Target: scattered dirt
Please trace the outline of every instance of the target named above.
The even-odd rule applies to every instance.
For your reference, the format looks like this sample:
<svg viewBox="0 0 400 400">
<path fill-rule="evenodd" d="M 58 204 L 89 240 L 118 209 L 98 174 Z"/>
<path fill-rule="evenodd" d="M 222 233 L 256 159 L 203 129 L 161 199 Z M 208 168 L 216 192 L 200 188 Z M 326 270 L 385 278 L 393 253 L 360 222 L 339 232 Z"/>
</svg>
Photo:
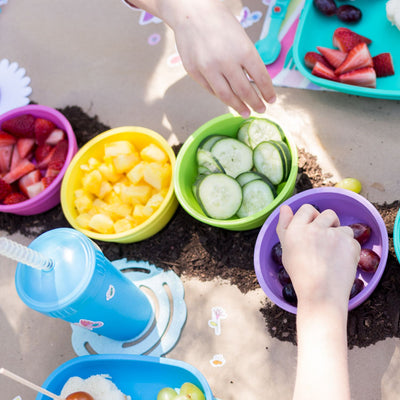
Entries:
<svg viewBox="0 0 400 400">
<path fill-rule="evenodd" d="M 195 220 L 179 206 L 175 214 L 167 226 L 156 235 L 142 242 L 130 244 L 118 244 L 98 242 L 104 253 L 111 260 L 123 258 L 148 261 L 161 268 L 174 270 L 179 276 L 194 277 L 204 281 L 220 278 L 224 279 L 235 285 L 244 293 L 260 288 L 253 267 L 253 251 L 259 229 L 243 232 L 232 232 L 208 226 Z M 396 258 L 393 245 L 393 225 L 400 203 L 398 200 L 390 204 L 374 204 L 382 216 L 388 229 L 390 244 L 388 261 L 385 272 L 378 286 L 368 300 L 349 313 L 348 333 L 349 347 L 365 347 L 389 337 L 400 337 L 399 323 L 400 311 L 400 266 Z M 60 205 L 45 213 L 35 216 L 22 216 L 0 213 L 0 228 L 10 234 L 18 232 L 32 238 L 48 230 L 69 225 L 63 215 Z M 260 310 L 265 319 L 267 329 L 274 338 L 296 344 L 296 325 L 295 316 L 277 307 L 266 298 Z M 332 186 L 331 175 L 322 171 L 315 156 L 299 148 L 299 170 L 296 186 L 296 193 L 315 187 Z M 76 135 L 79 147 L 98 134 L 110 128 L 100 122 L 97 116 L 89 116 L 78 106 L 71 106 L 60 110 L 69 120 Z M 180 145 L 173 148 L 178 153 Z"/>
</svg>

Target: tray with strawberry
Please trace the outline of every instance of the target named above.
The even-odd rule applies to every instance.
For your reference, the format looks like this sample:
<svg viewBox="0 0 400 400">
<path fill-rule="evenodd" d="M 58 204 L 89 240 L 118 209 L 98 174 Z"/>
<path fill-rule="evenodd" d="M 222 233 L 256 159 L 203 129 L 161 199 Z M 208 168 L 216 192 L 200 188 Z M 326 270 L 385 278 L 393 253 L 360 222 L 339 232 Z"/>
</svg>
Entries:
<svg viewBox="0 0 400 400">
<path fill-rule="evenodd" d="M 400 99 L 400 45 L 400 30 L 390 22 L 386 14 L 385 2 L 356 0 L 351 2 L 352 7 L 356 7 L 361 11 L 360 18 L 349 23 L 338 17 L 338 13 L 327 14 L 321 11 L 315 4 L 314 0 L 306 0 L 293 45 L 293 54 L 296 65 L 300 72 L 312 82 L 320 86 L 334 90 L 361 96 L 391 99 Z M 333 4 L 337 3 L 338 9 L 343 2 L 336 0 L 328 0 Z"/>
</svg>

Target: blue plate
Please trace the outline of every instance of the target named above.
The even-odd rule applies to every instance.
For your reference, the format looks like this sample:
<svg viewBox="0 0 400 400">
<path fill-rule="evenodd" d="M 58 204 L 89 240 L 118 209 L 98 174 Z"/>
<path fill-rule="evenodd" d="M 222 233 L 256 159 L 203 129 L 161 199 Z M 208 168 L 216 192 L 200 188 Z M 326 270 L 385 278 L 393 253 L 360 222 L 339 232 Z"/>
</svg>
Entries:
<svg viewBox="0 0 400 400">
<path fill-rule="evenodd" d="M 293 46 L 293 54 L 296 66 L 304 76 L 317 85 L 338 91 L 360 96 L 391 99 L 400 99 L 400 31 L 387 20 L 386 13 L 386 1 L 380 0 L 355 0 L 348 3 L 361 9 L 363 14 L 361 19 L 358 23 L 352 24 L 342 22 L 335 16 L 325 16 L 314 7 L 312 0 L 306 0 L 300 19 Z M 369 49 L 372 56 L 385 52 L 390 52 L 394 62 L 395 75 L 388 77 L 377 78 L 377 88 L 365 88 L 331 81 L 314 76 L 304 62 L 304 56 L 309 51 L 317 51 L 316 46 L 333 48 L 332 39 L 334 31 L 339 27 L 346 27 L 372 40 Z"/>
<path fill-rule="evenodd" d="M 191 365 L 181 361 L 157 357 L 137 355 L 92 355 L 77 357 L 61 365 L 47 378 L 42 387 L 55 394 L 59 394 L 69 377 L 78 376 L 85 380 L 92 375 L 101 374 L 109 375 L 116 386 L 125 394 L 131 396 L 132 400 L 155 400 L 159 391 L 165 387 L 179 388 L 184 382 L 191 382 L 202 390 L 207 400 L 215 399 L 207 382 L 203 375 Z M 48 400 L 47 396 L 39 394 L 35 400 Z"/>
</svg>

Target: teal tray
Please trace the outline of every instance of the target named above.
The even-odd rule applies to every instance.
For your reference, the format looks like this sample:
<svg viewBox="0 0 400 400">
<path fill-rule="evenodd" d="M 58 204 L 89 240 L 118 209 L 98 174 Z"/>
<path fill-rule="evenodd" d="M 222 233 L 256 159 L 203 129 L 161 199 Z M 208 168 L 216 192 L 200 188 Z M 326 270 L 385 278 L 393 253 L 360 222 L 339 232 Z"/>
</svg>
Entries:
<svg viewBox="0 0 400 400">
<path fill-rule="evenodd" d="M 400 99 L 400 30 L 386 19 L 386 2 L 382 0 L 355 0 L 348 3 L 361 9 L 363 15 L 359 23 L 351 24 L 342 22 L 335 16 L 325 16 L 314 7 L 312 0 L 306 0 L 300 19 L 293 46 L 293 54 L 296 66 L 303 75 L 316 85 L 330 89 L 359 96 L 389 99 Z M 357 33 L 369 38 L 373 41 L 369 46 L 370 52 L 372 56 L 385 52 L 390 52 L 394 62 L 395 75 L 388 77 L 377 78 L 377 88 L 365 88 L 331 81 L 314 76 L 304 62 L 304 56 L 309 51 L 317 51 L 316 46 L 333 48 L 332 39 L 335 29 L 342 26 L 349 28 Z M 343 4 L 338 1 L 338 5 Z"/>
</svg>

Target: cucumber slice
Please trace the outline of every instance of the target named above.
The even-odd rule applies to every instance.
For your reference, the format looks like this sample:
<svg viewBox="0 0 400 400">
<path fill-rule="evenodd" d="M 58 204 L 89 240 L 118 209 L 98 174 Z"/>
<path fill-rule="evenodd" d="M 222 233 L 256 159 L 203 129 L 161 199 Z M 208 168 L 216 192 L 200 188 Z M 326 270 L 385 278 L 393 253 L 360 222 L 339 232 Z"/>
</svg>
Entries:
<svg viewBox="0 0 400 400">
<path fill-rule="evenodd" d="M 267 141 L 269 142 L 261 142 L 254 150 L 254 165 L 257 171 L 264 175 L 275 185 L 277 185 L 283 181 L 286 175 L 286 161 L 284 157 L 283 152 L 280 147 L 273 142 Z"/>
<path fill-rule="evenodd" d="M 200 174 L 221 173 L 225 173 L 224 169 L 220 163 L 211 153 L 212 152 L 199 148 L 198 147 L 197 153 L 198 173 Z"/>
<path fill-rule="evenodd" d="M 237 135 L 237 139 L 244 143 L 250 147 L 250 145 L 248 133 L 248 129 L 250 124 L 254 119 L 254 117 L 251 117 L 243 121 L 239 128 Z"/>
<path fill-rule="evenodd" d="M 237 213 L 239 218 L 243 218 L 254 214 L 262 210 L 270 204 L 274 199 L 276 195 L 275 191 L 271 187 L 268 183 L 260 179 L 251 181 L 244 185 L 242 189 L 243 193 L 243 199 L 242 204 Z"/>
<path fill-rule="evenodd" d="M 266 178 L 266 177 L 258 172 L 252 171 L 247 171 L 249 172 L 245 172 L 237 176 L 236 179 L 238 182 L 242 187 L 247 183 L 253 181 L 253 180 L 262 179 Z"/>
<path fill-rule="evenodd" d="M 253 149 L 262 142 L 271 140 L 275 140 L 279 141 L 284 140 L 285 136 L 280 126 L 273 122 L 267 119 L 263 118 L 256 118 L 249 124 L 248 128 L 249 146 Z"/>
<path fill-rule="evenodd" d="M 207 137 L 201 141 L 200 145 L 199 143 L 199 148 L 210 151 L 211 147 L 215 144 L 215 142 L 221 139 L 226 138 L 226 136 L 220 135 L 215 134 Z"/>
<path fill-rule="evenodd" d="M 225 138 L 216 142 L 211 149 L 211 153 L 220 163 L 225 171 L 225 173 L 235 178 L 241 173 L 252 170 L 253 164 L 253 152 L 247 145 L 234 138 Z"/>
<path fill-rule="evenodd" d="M 224 220 L 232 217 L 236 214 L 242 203 L 242 189 L 238 182 L 228 175 L 219 173 L 207 175 L 200 181 L 197 190 L 197 194 L 199 201 L 199 203 L 206 215 L 212 218 Z"/>
<path fill-rule="evenodd" d="M 283 152 L 285 159 L 286 163 L 286 172 L 284 180 L 287 180 L 289 176 L 291 167 L 292 159 L 290 151 L 288 146 L 285 142 L 281 141 L 275 141 L 274 143 L 280 147 Z"/>
</svg>

